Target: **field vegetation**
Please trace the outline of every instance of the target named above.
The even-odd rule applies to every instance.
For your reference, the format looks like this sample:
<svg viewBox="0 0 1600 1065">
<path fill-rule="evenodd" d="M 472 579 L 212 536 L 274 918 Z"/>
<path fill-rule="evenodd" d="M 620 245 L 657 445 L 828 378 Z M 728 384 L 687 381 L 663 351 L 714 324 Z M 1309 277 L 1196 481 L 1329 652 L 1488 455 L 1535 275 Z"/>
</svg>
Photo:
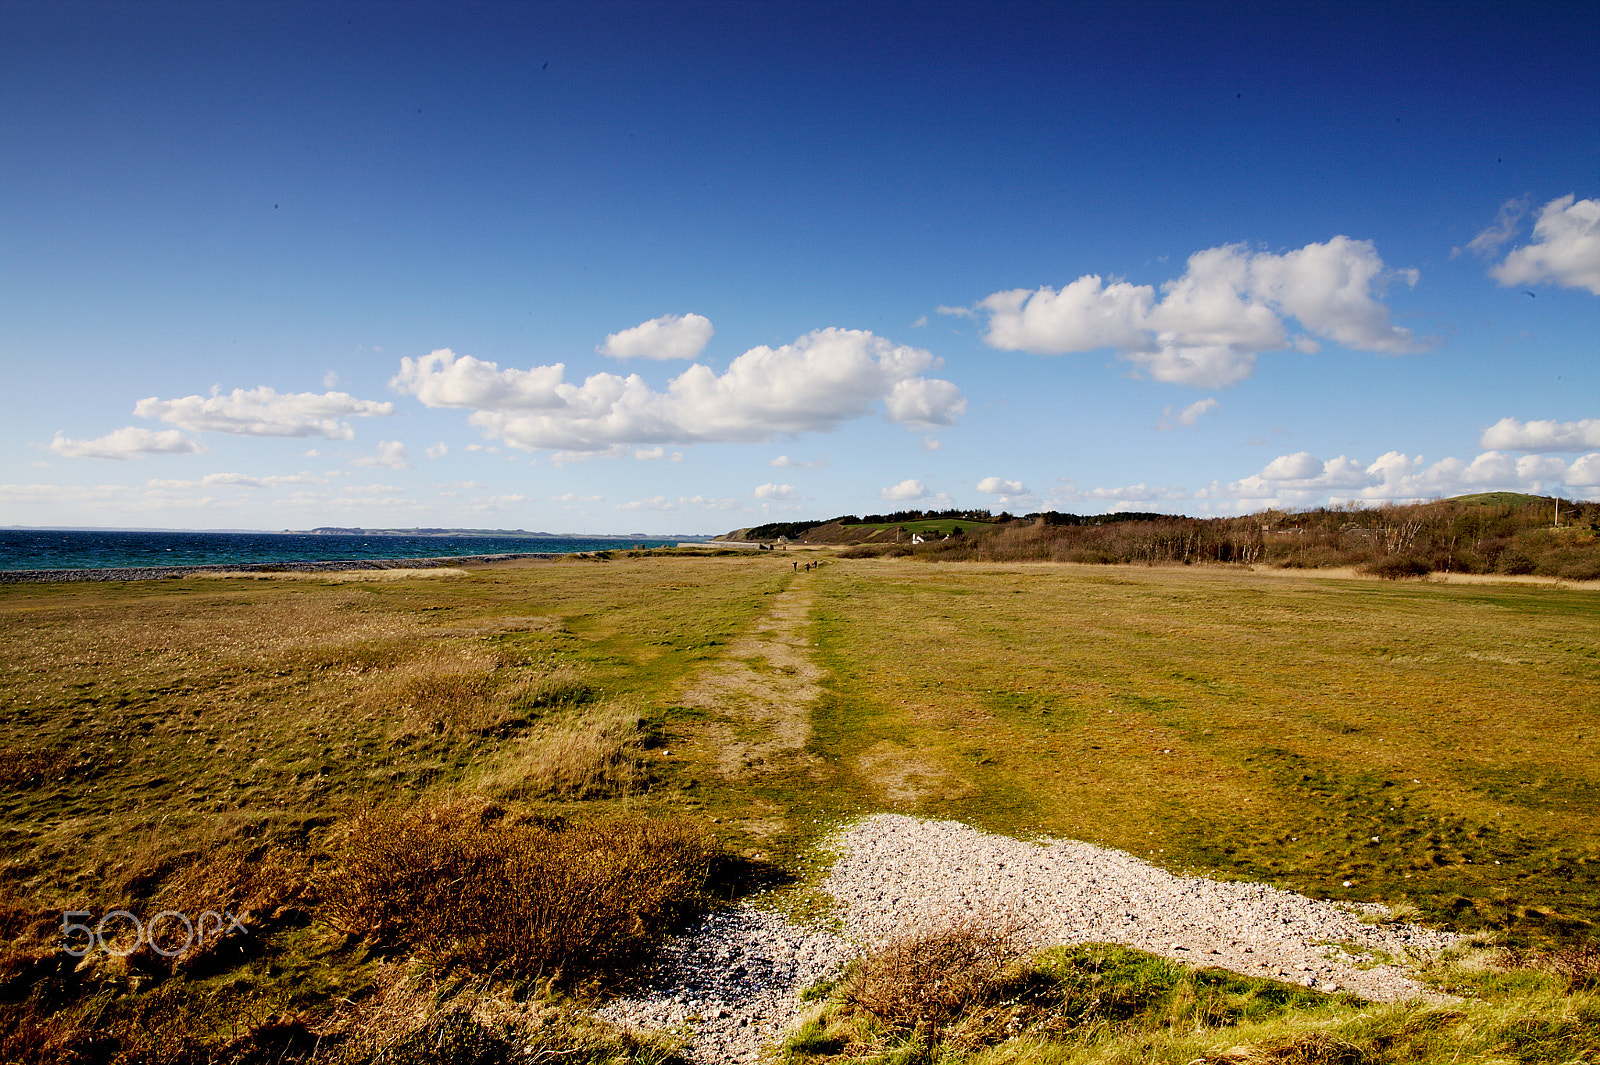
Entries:
<svg viewBox="0 0 1600 1065">
<path fill-rule="evenodd" d="M 1527 575 L 1574 580 L 1600 580 L 1600 505 L 1505 493 L 1490 493 L 1422 504 L 1320 508 L 1298 513 L 1275 511 L 1233 518 L 1200 519 L 1158 514 L 1120 513 L 1091 516 L 1046 512 L 1016 518 L 1006 513 L 981 522 L 947 519 L 935 524 L 905 520 L 868 526 L 847 518 L 814 525 L 790 523 L 790 539 L 853 546 L 847 557 L 912 556 L 933 561 L 1047 561 L 1095 564 L 1240 564 L 1312 569 L 1349 568 L 1392 579 L 1421 577 L 1431 573 Z M 773 534 L 774 526 L 745 531 L 752 538 Z M 922 533 L 926 542 L 913 545 L 913 533 Z"/>
<path fill-rule="evenodd" d="M 1225 566 L 1117 567 L 830 557 L 804 574 L 769 554 L 619 552 L 577 561 L 482 567 L 428 579 L 257 578 L 0 586 L 0 637 L 8 651 L 0 692 L 0 930 L 0 1061 L 156 1062 L 671 1061 L 673 1046 L 626 1035 L 588 1018 L 581 1006 L 611 992 L 686 916 L 755 885 L 780 887 L 797 913 L 813 902 L 820 838 L 848 817 L 883 810 L 952 818 L 1016 836 L 1067 836 L 1128 850 L 1167 868 L 1270 882 L 1321 897 L 1388 903 L 1426 923 L 1484 935 L 1488 948 L 1433 976 L 1461 1002 L 1380 1007 L 1092 945 L 1024 957 L 1003 931 L 959 927 L 940 942 L 901 942 L 819 994 L 815 1016 L 786 1052 L 796 1061 L 1585 1061 L 1599 1053 L 1600 749 L 1600 589 L 1264 576 Z M 63 951 L 63 913 L 93 927 L 112 912 L 228 912 L 245 928 L 166 957 L 184 931 L 170 920 L 142 947 L 122 917 L 83 959 Z"/>
<path fill-rule="evenodd" d="M 962 534 L 970 528 L 986 529 L 996 521 L 987 511 L 948 509 L 934 511 L 916 510 L 861 516 L 847 515 L 821 521 L 780 522 L 739 530 L 729 535 L 729 539 L 748 541 L 776 541 L 780 538 L 810 544 L 833 545 L 858 544 L 910 544 L 914 536 L 943 537 Z"/>
</svg>

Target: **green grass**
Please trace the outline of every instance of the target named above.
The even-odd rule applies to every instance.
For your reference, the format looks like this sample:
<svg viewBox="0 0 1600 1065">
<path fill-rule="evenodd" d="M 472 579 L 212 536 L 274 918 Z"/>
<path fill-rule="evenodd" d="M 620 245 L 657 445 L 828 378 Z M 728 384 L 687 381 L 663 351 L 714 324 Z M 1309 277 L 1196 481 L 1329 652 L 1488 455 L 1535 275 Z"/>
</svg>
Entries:
<svg viewBox="0 0 1600 1065">
<path fill-rule="evenodd" d="M 617 555 L 612 558 L 485 568 L 459 579 L 269 579 L 0 586 L 0 785 L 0 1021 L 88 1030 L 164 1017 L 211 1047 L 242 1037 L 294 1060 L 300 1032 L 448 1015 L 448 966 L 410 970 L 398 946 L 337 931 L 319 892 L 360 816 L 474 795 L 501 802 L 509 825 L 645 816 L 699 827 L 721 842 L 718 891 L 785 882 L 805 888 L 826 860 L 814 844 L 841 820 L 882 809 L 952 818 L 1011 835 L 1073 837 L 1128 850 L 1168 868 L 1271 882 L 1324 897 L 1403 904 L 1434 925 L 1492 932 L 1536 962 L 1593 937 L 1600 894 L 1600 590 L 1339 580 L 1222 571 L 837 559 L 798 575 L 784 556 Z M 1533 969 L 1506 975 L 1445 976 L 1481 1002 L 1434 1032 L 1434 1013 L 1295 1000 L 1285 1013 L 1202 1022 L 1209 1035 L 1130 1022 L 1087 1041 L 1038 1027 L 949 1051 L 971 1061 L 1192 1061 L 1235 1044 L 1288 1049 L 1259 1061 L 1403 1060 L 1392 1047 L 1477 1047 L 1461 1060 L 1563 1060 L 1537 1048 L 1593 1036 L 1593 990 L 1563 991 Z M 805 749 L 748 774 L 723 775 L 715 737 L 750 731 L 737 704 L 682 706 L 683 687 L 709 666 L 736 657 L 762 685 L 778 676 L 741 641 L 773 627 L 767 609 L 785 589 L 809 597 L 810 615 L 797 636 L 824 671 Z M 62 911 L 208 906 L 249 912 L 253 940 L 225 944 L 172 974 L 103 959 L 75 973 L 53 946 Z M 571 1038 L 602 1060 L 663 1060 L 669 1049 L 625 1042 L 573 1022 Z M 1367 1057 L 1316 1057 L 1315 1039 L 1348 1037 Z M 501 1021 L 481 1011 L 460 1039 L 502 1039 Z M 522 984 L 519 1002 L 548 993 Z"/>
<path fill-rule="evenodd" d="M 1323 897 L 1412 903 L 1431 919 L 1464 928 L 1498 927 L 1531 937 L 1583 934 L 1600 911 L 1600 593 L 1262 577 L 1224 572 L 855 562 L 820 573 L 817 633 L 835 683 L 818 721 L 818 749 L 853 783 L 844 790 L 869 796 L 886 769 L 882 749 L 925 782 L 913 800 L 883 805 L 1011 833 L 1074 837 L 1126 849 L 1166 866 L 1274 882 Z"/>
<path fill-rule="evenodd" d="M 970 519 L 931 519 L 901 523 L 852 523 L 842 526 L 851 533 L 887 532 L 892 533 L 903 529 L 907 543 L 912 534 L 947 536 L 959 529 L 965 533 L 984 529 L 993 523 Z"/>
<path fill-rule="evenodd" d="M 1451 497 L 1443 502 L 1469 506 L 1518 507 L 1549 502 L 1553 506 L 1553 498 L 1505 491 L 1495 492 L 1477 493 Z"/>
<path fill-rule="evenodd" d="M 894 946 L 855 965 L 784 1048 L 788 1065 L 844 1060 L 882 1065 L 946 1062 L 1084 1065 L 1399 1065 L 1403 1063 L 1510 1062 L 1569 1064 L 1593 1061 L 1600 1052 L 1600 995 L 1568 991 L 1546 974 L 1522 972 L 1515 992 L 1434 1005 L 1418 1001 L 1381 1006 L 1215 969 L 1196 970 L 1141 952 L 1111 945 L 1089 944 L 1048 950 L 1003 969 L 984 967 L 977 979 L 967 975 L 948 947 L 917 951 Z M 910 965 L 933 953 L 943 954 L 937 965 Z M 960 1007 L 950 1011 L 953 990 L 958 992 Z"/>
</svg>

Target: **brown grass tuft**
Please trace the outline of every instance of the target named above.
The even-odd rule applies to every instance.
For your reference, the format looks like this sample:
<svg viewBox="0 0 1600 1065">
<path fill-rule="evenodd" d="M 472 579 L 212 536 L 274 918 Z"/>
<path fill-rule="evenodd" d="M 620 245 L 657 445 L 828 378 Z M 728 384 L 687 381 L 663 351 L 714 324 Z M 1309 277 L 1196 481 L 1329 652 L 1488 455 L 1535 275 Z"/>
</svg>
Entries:
<svg viewBox="0 0 1600 1065">
<path fill-rule="evenodd" d="M 363 695 L 365 704 L 396 722 L 401 735 L 484 735 L 548 710 L 578 705 L 593 699 L 594 692 L 575 667 L 547 662 L 512 663 L 483 648 L 435 646 L 415 657 L 376 674 Z"/>
<path fill-rule="evenodd" d="M 1564 980 L 1571 991 L 1587 991 L 1600 990 L 1600 939 L 1591 938 L 1585 941 L 1567 944 L 1534 955 L 1530 960 L 1532 967 L 1546 971 Z"/>
<path fill-rule="evenodd" d="M 396 813 L 374 812 L 353 823 L 342 861 L 324 883 L 323 914 L 340 930 L 414 950 L 440 963 L 458 963 L 478 972 L 501 972 L 565 982 L 614 973 L 655 946 L 667 930 L 701 906 L 714 849 L 709 840 L 688 825 L 635 817 L 566 828 L 554 823 L 509 824 L 483 801 L 460 800 Z"/>
<path fill-rule="evenodd" d="M 859 962 L 848 975 L 843 998 L 848 1007 L 866 1011 L 893 1029 L 938 1032 L 960 1017 L 967 1009 L 996 997 L 1018 977 L 1022 953 L 1015 927 L 1001 922 L 967 919 L 937 930 L 910 933 L 890 939 Z"/>
<path fill-rule="evenodd" d="M 524 800 L 545 797 L 584 799 L 630 795 L 642 790 L 650 778 L 642 754 L 644 735 L 637 710 L 611 703 L 585 710 L 574 720 L 539 726 L 519 740 L 502 766 L 488 774 L 482 785 L 499 798 L 506 800 Z"/>
</svg>

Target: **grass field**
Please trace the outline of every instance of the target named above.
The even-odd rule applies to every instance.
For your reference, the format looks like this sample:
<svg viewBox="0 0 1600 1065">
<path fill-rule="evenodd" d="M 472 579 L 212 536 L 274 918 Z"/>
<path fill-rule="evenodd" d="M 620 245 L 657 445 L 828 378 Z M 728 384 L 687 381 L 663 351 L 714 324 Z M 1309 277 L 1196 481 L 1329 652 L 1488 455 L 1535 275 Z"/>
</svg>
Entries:
<svg viewBox="0 0 1600 1065">
<path fill-rule="evenodd" d="M 1337 580 L 1269 581 L 1224 571 L 1116 571 L 1038 566 L 944 568 L 888 563 L 831 570 L 818 611 L 821 650 L 836 679 L 832 706 L 819 721 L 825 744 L 868 790 L 872 776 L 906 779 L 904 806 L 1002 831 L 1067 836 L 1123 848 L 1172 866 L 1273 881 L 1320 896 L 1412 902 L 1433 919 L 1501 924 L 1532 935 L 1567 916 L 1593 921 L 1600 909 L 1600 594 L 1523 588 L 1399 585 Z"/>
<path fill-rule="evenodd" d="M 414 975 L 406 942 L 376 943 L 328 920 L 322 887 L 349 859 L 353 827 L 409 809 L 484 810 L 483 854 L 519 853 L 529 826 L 633 816 L 710 834 L 726 854 L 713 888 L 805 880 L 818 866 L 814 843 L 841 819 L 880 809 L 947 817 L 1018 836 L 1059 835 L 1126 849 L 1169 868 L 1271 882 L 1322 897 L 1389 902 L 1440 926 L 1491 933 L 1520 956 L 1585 949 L 1600 909 L 1600 590 L 1259 576 L 1242 570 L 1111 568 L 831 559 L 807 574 L 772 556 L 637 556 L 532 564 L 413 579 L 228 579 L 0 587 L 0 635 L 7 661 L 0 687 L 0 921 L 10 946 L 0 970 L 0 1010 L 39 1047 L 70 1031 L 188 1030 L 193 1046 L 242 1046 L 240 1031 L 287 1061 L 321 1052 L 302 1033 L 353 1033 L 408 1000 L 423 1017 L 462 984 L 445 966 Z M 67 965 L 55 945 L 63 911 L 150 913 L 202 904 L 250 913 L 252 945 L 190 968 L 139 968 L 140 957 Z M 555 998 L 542 1030 L 594 1050 L 588 1060 L 658 1060 L 665 1051 L 595 1030 Z M 1550 998 L 1550 1009 L 1577 1009 L 1536 975 L 1501 981 Z M 131 1036 L 93 1061 L 137 1045 L 147 1060 L 181 1060 Z"/>
<path fill-rule="evenodd" d="M 853 523 L 844 527 L 853 533 L 894 533 L 902 530 L 908 542 L 912 534 L 944 536 L 982 529 L 989 523 L 968 519 L 954 519 L 944 518 L 892 523 Z"/>
</svg>

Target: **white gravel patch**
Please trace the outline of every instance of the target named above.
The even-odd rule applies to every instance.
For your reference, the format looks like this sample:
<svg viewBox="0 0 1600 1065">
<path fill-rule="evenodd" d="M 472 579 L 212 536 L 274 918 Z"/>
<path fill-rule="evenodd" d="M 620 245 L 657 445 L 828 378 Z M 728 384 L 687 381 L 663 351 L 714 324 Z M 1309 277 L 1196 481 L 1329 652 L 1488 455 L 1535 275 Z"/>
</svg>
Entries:
<svg viewBox="0 0 1600 1065">
<path fill-rule="evenodd" d="M 710 915 L 670 943 L 639 994 L 609 1003 L 598 1015 L 623 1026 L 680 1034 L 689 1059 L 706 1064 L 755 1061 L 792 1029 L 801 1011 L 800 992 L 818 980 L 833 976 L 868 944 L 913 929 L 972 919 L 1003 921 L 1031 947 L 1110 941 L 1202 967 L 1214 966 L 1380 1001 L 1441 997 L 1416 981 L 1403 965 L 1420 963 L 1453 945 L 1459 937 L 1403 923 L 1370 923 L 1388 915 L 1382 907 L 1325 902 L 1262 885 L 1176 876 L 1124 852 L 1073 841 L 1026 842 L 978 831 L 963 824 L 884 814 L 852 824 L 827 844 L 839 857 L 823 885 L 836 901 L 845 936 L 791 924 L 780 915 L 745 905 Z"/>
<path fill-rule="evenodd" d="M 764 1048 L 776 1044 L 793 1026 L 802 1007 L 800 992 L 818 981 L 838 973 L 845 962 L 860 950 L 832 933 L 795 926 L 780 915 L 743 905 L 711 914 L 667 945 L 660 964 L 638 994 L 611 1002 L 597 1016 L 633 1029 L 662 1031 L 687 1037 L 686 1056 L 699 1063 L 754 1062 Z"/>
<path fill-rule="evenodd" d="M 1434 957 L 1460 937 L 1403 923 L 1370 923 L 1388 916 L 1386 908 L 1317 900 L 1264 885 L 1175 875 L 1121 851 L 1075 841 L 1025 842 L 981 832 L 958 822 L 934 822 L 896 815 L 877 815 L 847 828 L 835 840 L 841 856 L 824 884 L 839 904 L 848 938 L 867 943 L 904 929 L 974 916 L 1012 922 L 1032 947 L 1085 942 L 1112 942 L 1176 959 L 1198 967 L 1217 966 L 1244 974 L 1284 980 L 1326 991 L 1345 990 L 1379 1002 L 1434 996 L 1401 965 L 1376 963 L 1386 956 L 1411 965 Z"/>
</svg>

